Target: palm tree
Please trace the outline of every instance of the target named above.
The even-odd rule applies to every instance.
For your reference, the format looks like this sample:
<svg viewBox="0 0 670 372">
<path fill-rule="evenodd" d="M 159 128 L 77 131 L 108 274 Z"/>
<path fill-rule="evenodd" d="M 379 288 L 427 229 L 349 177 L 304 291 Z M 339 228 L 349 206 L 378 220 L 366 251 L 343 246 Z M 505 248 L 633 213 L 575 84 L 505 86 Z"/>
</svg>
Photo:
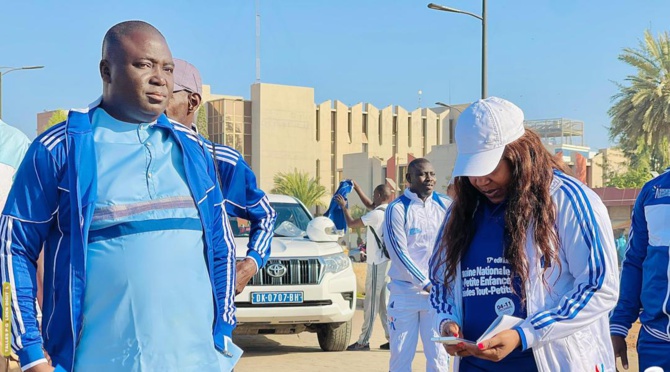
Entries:
<svg viewBox="0 0 670 372">
<path fill-rule="evenodd" d="M 286 173 L 279 173 L 274 176 L 274 182 L 275 186 L 271 193 L 293 196 L 298 199 L 308 208 L 315 206 L 325 206 L 321 199 L 325 195 L 326 191 L 325 187 L 319 184 L 314 178 L 310 178 L 306 172 L 299 172 L 297 169 L 292 172 Z"/>
<path fill-rule="evenodd" d="M 609 130 L 611 140 L 619 142 L 621 148 L 631 157 L 632 165 L 636 167 L 648 160 L 652 170 L 660 170 L 670 162 L 670 35 L 666 32 L 662 33 L 656 40 L 648 29 L 644 34 L 644 38 L 637 49 L 625 48 L 618 59 L 637 69 L 637 73 L 626 77 L 627 85 L 617 83 L 619 92 L 612 97 L 613 105 L 608 112 L 613 121 Z"/>
</svg>

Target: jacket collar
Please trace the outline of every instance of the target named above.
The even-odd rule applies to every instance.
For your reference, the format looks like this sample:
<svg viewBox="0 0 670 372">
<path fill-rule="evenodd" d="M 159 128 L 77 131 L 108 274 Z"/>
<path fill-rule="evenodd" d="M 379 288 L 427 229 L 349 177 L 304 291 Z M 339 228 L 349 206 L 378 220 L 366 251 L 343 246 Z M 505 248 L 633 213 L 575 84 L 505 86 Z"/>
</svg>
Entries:
<svg viewBox="0 0 670 372">
<path fill-rule="evenodd" d="M 85 114 L 89 114 L 89 119 L 87 124 L 83 121 L 74 121 L 70 122 L 68 119 L 68 131 L 73 132 L 81 132 L 90 131 L 91 129 L 92 114 L 95 109 L 100 106 L 102 100 L 102 96 L 100 96 L 85 108 L 73 109 L 69 110 L 72 111 L 77 112 Z M 157 118 L 156 122 L 157 126 L 173 131 L 173 125 L 164 113 Z"/>
<path fill-rule="evenodd" d="M 424 203 L 424 201 L 420 198 L 419 198 L 417 194 L 413 192 L 408 188 L 406 188 L 403 194 L 405 196 L 411 200 L 412 201 L 421 202 L 419 203 Z M 435 198 L 435 194 L 434 190 L 426 200 L 425 202 L 427 202 Z"/>
</svg>

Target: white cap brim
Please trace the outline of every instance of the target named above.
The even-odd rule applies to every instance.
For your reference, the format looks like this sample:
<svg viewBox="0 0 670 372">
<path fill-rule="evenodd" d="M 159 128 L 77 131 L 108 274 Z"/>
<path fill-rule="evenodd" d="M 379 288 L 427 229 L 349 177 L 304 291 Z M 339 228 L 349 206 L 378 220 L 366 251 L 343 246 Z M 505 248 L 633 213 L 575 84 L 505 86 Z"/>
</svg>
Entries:
<svg viewBox="0 0 670 372">
<path fill-rule="evenodd" d="M 474 153 L 459 153 L 456 160 L 452 177 L 467 176 L 472 176 L 476 177 L 488 175 L 494 171 L 502 158 L 505 147 L 501 147 L 486 151 Z"/>
</svg>

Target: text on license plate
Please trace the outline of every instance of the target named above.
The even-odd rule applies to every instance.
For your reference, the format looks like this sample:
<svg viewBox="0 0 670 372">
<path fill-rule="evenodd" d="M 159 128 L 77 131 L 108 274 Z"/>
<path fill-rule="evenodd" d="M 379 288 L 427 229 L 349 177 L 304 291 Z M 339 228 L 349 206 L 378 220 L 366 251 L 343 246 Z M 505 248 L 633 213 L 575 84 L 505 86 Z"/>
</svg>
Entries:
<svg viewBox="0 0 670 372">
<path fill-rule="evenodd" d="M 274 303 L 303 303 L 303 292 L 251 292 L 252 297 L 251 301 L 253 304 Z"/>
</svg>

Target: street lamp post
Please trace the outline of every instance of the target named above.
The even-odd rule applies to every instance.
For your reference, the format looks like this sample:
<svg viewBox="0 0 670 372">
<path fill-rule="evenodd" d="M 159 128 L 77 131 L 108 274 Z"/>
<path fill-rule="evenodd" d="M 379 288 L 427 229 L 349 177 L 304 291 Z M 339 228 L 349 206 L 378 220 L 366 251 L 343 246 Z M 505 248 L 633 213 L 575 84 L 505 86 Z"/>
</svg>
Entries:
<svg viewBox="0 0 670 372">
<path fill-rule="evenodd" d="M 462 113 L 462 110 L 455 106 L 454 106 L 441 102 L 437 101 L 439 102 L 435 102 L 436 105 L 444 107 L 449 109 L 453 109 L 459 111 L 457 112 Z"/>
<path fill-rule="evenodd" d="M 482 0 L 482 12 L 481 16 L 470 12 L 464 11 L 454 8 L 443 6 L 438 4 L 430 3 L 428 4 L 428 8 L 441 11 L 463 14 L 479 19 L 482 23 L 482 69 L 481 76 L 482 74 L 481 82 L 482 86 L 481 91 L 481 98 L 483 99 L 488 96 L 487 91 L 487 0 Z"/>
<path fill-rule="evenodd" d="M 0 70 L 4 69 L 8 69 L 4 72 L 0 71 L 0 119 L 2 119 L 2 76 L 3 76 L 13 71 L 21 70 L 25 70 L 40 69 L 45 67 L 43 66 L 25 66 L 21 67 L 0 67 Z"/>
</svg>

